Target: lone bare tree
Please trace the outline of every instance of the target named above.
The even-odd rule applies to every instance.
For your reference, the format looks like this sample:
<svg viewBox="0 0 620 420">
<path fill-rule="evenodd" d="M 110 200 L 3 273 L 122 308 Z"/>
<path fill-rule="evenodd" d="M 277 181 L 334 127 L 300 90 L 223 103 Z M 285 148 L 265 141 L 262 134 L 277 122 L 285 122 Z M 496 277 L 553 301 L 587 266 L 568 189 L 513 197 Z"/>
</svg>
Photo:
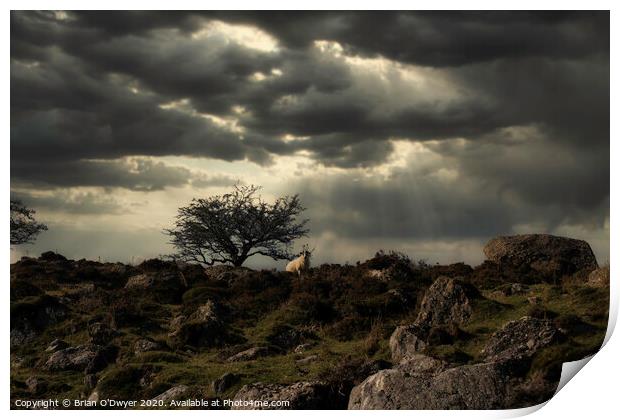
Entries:
<svg viewBox="0 0 620 420">
<path fill-rule="evenodd" d="M 47 230 L 47 226 L 45 224 L 39 223 L 34 219 L 35 210 L 27 208 L 20 200 L 11 200 L 10 205 L 10 245 L 17 245 L 27 243 L 32 243 L 38 234 L 43 231 Z"/>
<path fill-rule="evenodd" d="M 248 186 L 236 185 L 232 192 L 203 199 L 195 199 L 186 207 L 179 208 L 174 228 L 165 230 L 165 233 L 171 236 L 171 243 L 178 251 L 175 257 L 185 261 L 191 261 L 210 266 L 216 263 L 229 263 L 240 267 L 246 259 L 254 255 L 264 255 L 276 260 L 293 258 L 291 251 L 292 242 L 299 237 L 306 236 L 309 230 L 305 228 L 308 219 L 298 220 L 298 216 L 306 209 L 301 205 L 298 195 L 280 197 L 272 204 L 265 202 L 257 193 L 261 188 L 253 185 Z"/>
</svg>

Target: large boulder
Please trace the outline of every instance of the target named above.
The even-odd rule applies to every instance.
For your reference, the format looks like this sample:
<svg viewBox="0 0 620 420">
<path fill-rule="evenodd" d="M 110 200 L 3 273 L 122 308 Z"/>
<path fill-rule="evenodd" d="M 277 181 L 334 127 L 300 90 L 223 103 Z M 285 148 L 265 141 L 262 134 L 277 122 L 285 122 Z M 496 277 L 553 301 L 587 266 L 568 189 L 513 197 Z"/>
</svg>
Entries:
<svg viewBox="0 0 620 420">
<path fill-rule="evenodd" d="M 501 329 L 493 334 L 481 353 L 482 363 L 452 367 L 447 363 L 420 353 L 428 345 L 425 331 L 417 324 L 397 327 L 390 340 L 393 360 L 400 363 L 389 369 L 382 370 L 368 377 L 351 391 L 348 409 L 498 409 L 539 400 L 531 391 L 533 387 L 525 376 L 530 365 L 531 358 L 537 351 L 560 341 L 564 336 L 551 322 L 530 317 L 524 317 L 516 321 L 509 322 Z"/>
<path fill-rule="evenodd" d="M 564 338 L 559 329 L 555 327 L 553 323 L 547 320 L 539 319 L 528 316 L 524 316 L 518 320 L 510 321 L 492 335 L 481 352 L 481 356 L 487 361 L 502 361 L 519 360 L 533 356 L 538 350 L 558 342 Z"/>
<path fill-rule="evenodd" d="M 439 344 L 451 343 L 460 331 L 459 326 L 467 323 L 471 317 L 474 310 L 474 302 L 483 298 L 475 287 L 458 279 L 441 276 L 436 279 L 426 292 L 421 303 L 417 318 L 412 325 L 404 325 L 397 327 L 390 338 L 389 344 L 394 362 L 399 362 L 410 356 L 424 351 L 430 343 Z"/>
<path fill-rule="evenodd" d="M 526 235 L 502 236 L 490 240 L 484 247 L 484 253 L 488 259 L 496 263 L 519 267 L 526 266 L 545 275 L 559 276 L 565 274 L 569 275 L 581 270 L 595 270 L 598 266 L 596 259 L 588 243 L 582 240 L 561 237 L 545 234 L 528 234 Z"/>
<path fill-rule="evenodd" d="M 475 287 L 460 280 L 443 276 L 437 278 L 427 291 L 422 301 L 419 313 L 416 319 L 415 323 L 424 328 L 429 328 L 440 325 L 448 325 L 454 323 L 461 325 L 466 323 L 472 315 L 473 309 L 473 300 L 481 296 Z"/>
<path fill-rule="evenodd" d="M 446 369 L 444 364 L 427 356 L 417 355 L 407 360 L 404 364 L 393 369 L 382 370 L 368 378 L 351 391 L 348 409 L 498 409 L 504 407 L 507 393 L 507 378 L 500 364 L 494 363 L 484 363 L 473 365 L 467 365 Z"/>
<path fill-rule="evenodd" d="M 44 365 L 44 369 L 51 371 L 73 370 L 80 371 L 84 370 L 97 356 L 103 347 L 92 344 L 88 345 L 82 345 L 74 347 L 69 347 L 52 353 Z"/>
<path fill-rule="evenodd" d="M 423 339 L 424 333 L 419 326 L 412 324 L 413 325 L 398 326 L 390 337 L 389 344 L 393 362 L 399 362 L 409 356 L 416 354 L 426 349 L 427 345 L 426 341 Z"/>
<path fill-rule="evenodd" d="M 52 341 L 48 346 L 45 351 L 53 353 L 59 350 L 62 350 L 68 347 L 70 347 L 69 344 L 62 340 L 57 338 Z"/>
<path fill-rule="evenodd" d="M 151 400 L 160 401 L 166 403 L 171 403 L 169 402 L 182 399 L 189 391 L 189 387 L 185 385 L 177 385 L 156 396 Z"/>
<path fill-rule="evenodd" d="M 104 369 L 108 364 L 113 363 L 116 358 L 119 349 L 111 345 L 105 347 L 94 344 L 87 344 L 78 346 L 65 348 L 54 352 L 43 365 L 43 369 L 51 371 L 63 371 L 67 370 L 78 371 L 83 371 L 88 374 L 95 373 Z"/>
<path fill-rule="evenodd" d="M 260 410 L 271 409 L 331 409 L 331 393 L 329 387 L 323 383 L 315 382 L 300 382 L 289 385 L 268 384 L 260 382 L 243 386 L 234 396 L 232 409 L 241 410 L 256 409 Z M 269 406 L 269 402 L 288 401 L 288 406 Z M 263 402 L 257 405 L 257 401 Z"/>
</svg>

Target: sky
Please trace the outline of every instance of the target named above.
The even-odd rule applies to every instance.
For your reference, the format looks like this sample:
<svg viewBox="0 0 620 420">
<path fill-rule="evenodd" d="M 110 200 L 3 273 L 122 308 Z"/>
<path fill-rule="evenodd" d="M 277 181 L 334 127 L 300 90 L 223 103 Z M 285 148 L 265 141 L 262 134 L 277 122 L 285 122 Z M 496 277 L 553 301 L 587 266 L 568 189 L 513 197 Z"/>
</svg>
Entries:
<svg viewBox="0 0 620 420">
<path fill-rule="evenodd" d="M 317 248 L 312 262 L 354 263 L 368 259 L 379 249 L 402 251 L 417 261 L 478 264 L 484 260 L 482 246 L 493 236 L 523 233 L 549 233 L 588 240 L 601 264 L 609 259 L 610 127 L 609 12 L 599 12 L 100 12 L 11 12 L 11 197 L 37 210 L 36 217 L 50 227 L 33 244 L 13 247 L 11 260 L 52 249 L 68 257 L 133 263 L 173 252 L 162 230 L 171 227 L 178 208 L 197 198 L 226 193 L 236 183 L 261 185 L 265 199 L 299 193 L 311 235 L 297 242 Z M 249 266 L 282 268 L 284 263 L 255 257 L 247 261 Z"/>
</svg>

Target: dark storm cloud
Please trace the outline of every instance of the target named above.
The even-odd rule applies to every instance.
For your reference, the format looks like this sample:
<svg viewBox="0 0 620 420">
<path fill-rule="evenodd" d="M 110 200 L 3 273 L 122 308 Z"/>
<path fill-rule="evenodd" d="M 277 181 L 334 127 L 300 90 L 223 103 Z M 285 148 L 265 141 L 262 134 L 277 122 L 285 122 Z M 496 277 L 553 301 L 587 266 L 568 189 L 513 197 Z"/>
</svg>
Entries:
<svg viewBox="0 0 620 420">
<path fill-rule="evenodd" d="M 567 11 L 541 12 L 433 12 L 302 12 L 216 12 L 215 17 L 257 25 L 278 37 L 284 44 L 299 48 L 306 47 L 315 40 L 333 40 L 345 44 L 353 54 L 381 55 L 397 61 L 433 66 L 456 66 L 469 63 L 507 58 L 538 56 L 565 58 L 577 58 L 587 56 L 595 52 L 607 53 L 609 49 L 609 12 L 571 12 Z"/>
<path fill-rule="evenodd" d="M 476 187 L 462 185 L 457 189 L 452 185 L 429 178 L 414 177 L 402 173 L 382 183 L 357 179 L 353 176 L 343 175 L 315 182 L 301 183 L 295 186 L 305 202 L 312 203 L 308 213 L 313 234 L 332 232 L 338 237 L 364 240 L 394 238 L 423 240 L 433 238 L 458 238 L 491 236 L 499 232 L 510 232 L 515 220 L 511 218 L 500 198 L 492 192 Z"/>
<path fill-rule="evenodd" d="M 524 133 L 518 140 L 519 135 L 499 132 L 487 137 L 485 142 L 470 142 L 465 145 L 456 145 L 452 142 L 445 142 L 430 146 L 435 152 L 448 159 L 464 174 L 484 183 L 495 185 L 499 191 L 513 193 L 529 205 L 541 208 L 551 205 L 561 205 L 565 209 L 559 213 L 569 218 L 571 222 L 577 222 L 589 216 L 599 224 L 604 221 L 608 207 L 610 185 L 609 172 L 609 150 L 592 147 L 581 147 L 565 144 L 562 148 L 558 148 L 555 139 L 547 137 L 544 133 Z"/>
<path fill-rule="evenodd" d="M 609 193 L 608 172 L 603 168 L 592 171 L 599 157 L 594 154 L 578 160 L 566 154 L 560 156 L 547 154 L 549 145 L 514 145 L 505 150 L 495 144 L 483 146 L 473 144 L 457 147 L 452 151 L 443 150 L 442 160 L 427 154 L 419 157 L 428 161 L 421 166 L 413 159 L 404 167 L 394 170 L 388 178 L 366 177 L 358 173 L 309 178 L 294 184 L 290 190 L 299 192 L 303 202 L 308 204 L 308 215 L 313 234 L 333 233 L 339 238 L 350 238 L 362 240 L 400 239 L 405 240 L 460 239 L 474 238 L 483 240 L 501 233 L 506 234 L 514 233 L 517 226 L 531 226 L 545 232 L 552 232 L 564 225 L 583 225 L 591 229 L 603 229 L 609 214 Z M 454 175 L 449 175 L 449 170 L 457 170 Z"/>
<path fill-rule="evenodd" d="M 171 166 L 145 158 L 137 158 L 132 160 L 48 162 L 42 165 L 41 163 L 31 164 L 20 162 L 13 163 L 11 169 L 11 177 L 19 181 L 32 180 L 34 186 L 41 188 L 70 187 L 84 186 L 89 187 L 109 187 L 124 188 L 136 191 L 152 191 L 161 190 L 167 187 L 178 187 L 188 184 L 192 175 L 191 171 L 183 167 Z M 38 173 L 38 177 L 32 176 L 33 173 Z"/>
<path fill-rule="evenodd" d="M 11 194 L 11 200 L 19 200 L 29 207 L 44 211 L 53 212 L 60 212 L 73 215 L 126 214 L 128 209 L 109 196 L 104 196 L 90 192 L 72 193 L 67 190 L 54 190 L 51 194 L 36 195 L 25 192 L 17 192 Z"/>
<path fill-rule="evenodd" d="M 258 26 L 278 38 L 283 44 L 295 49 L 305 48 L 315 40 L 333 40 L 347 45 L 353 53 L 384 56 L 397 61 L 433 66 L 450 66 L 509 57 L 538 56 L 561 58 L 579 58 L 597 52 L 609 52 L 609 12 L 550 11 L 440 12 L 435 11 L 415 12 L 290 12 L 281 11 L 243 12 L 211 12 L 113 11 L 105 13 L 86 11 L 70 14 L 75 18 L 71 26 L 85 31 L 90 30 L 109 37 L 143 33 L 162 28 L 174 28 L 188 33 L 201 27 L 203 19 L 215 19 Z"/>
<path fill-rule="evenodd" d="M 139 154 L 162 156 L 171 154 L 204 155 L 230 160 L 243 158 L 243 147 L 238 137 L 226 131 L 204 118 L 196 118 L 179 111 L 161 109 L 159 105 L 169 102 L 167 98 L 161 98 L 154 95 L 134 95 L 117 78 L 110 76 L 100 79 L 92 78 L 74 59 L 52 53 L 53 57 L 47 63 L 32 67 L 19 63 L 12 63 L 12 155 L 17 159 L 45 158 L 50 159 L 89 158 L 111 158 Z"/>
<path fill-rule="evenodd" d="M 398 191 L 411 185 L 405 176 L 391 180 L 387 188 L 358 185 L 349 196 L 343 192 L 352 179 L 344 176 L 330 207 L 315 219 L 334 220 L 356 208 L 362 219 L 345 218 L 339 230 L 371 235 L 374 221 L 384 210 L 373 203 L 405 202 L 404 207 L 389 215 L 392 221 L 407 220 L 403 211 L 420 217 L 399 230 L 398 223 L 384 228 L 388 235 L 402 234 L 463 236 L 508 230 L 515 224 L 542 217 L 550 227 L 564 221 L 604 220 L 609 190 L 609 12 L 599 12 L 154 12 L 12 12 L 11 17 L 11 174 L 13 182 L 41 187 L 98 186 L 150 191 L 172 186 L 229 185 L 230 179 L 197 179 L 189 170 L 144 159 L 137 170 L 123 158 L 134 156 L 197 156 L 232 161 L 247 159 L 265 166 L 277 162 L 277 157 L 302 151 L 319 163 L 344 169 L 379 166 L 395 154 L 392 139 L 432 142 L 432 148 L 472 183 L 465 190 L 457 180 L 447 185 L 428 179 L 416 186 L 417 204 L 402 199 Z M 277 48 L 255 48 L 220 35 L 203 38 L 192 36 L 214 20 L 257 27 L 274 37 Z M 346 58 L 389 59 L 393 68 L 410 69 L 423 80 L 404 81 L 395 70 L 379 76 L 353 66 Z M 507 136 L 497 134 L 511 127 L 537 127 L 536 142 L 514 145 Z M 321 40 L 340 43 L 340 54 L 323 54 L 313 42 Z M 450 141 L 456 138 L 468 139 L 467 149 L 455 149 Z M 443 85 L 424 87 L 427 79 L 442 80 Z"/>
<path fill-rule="evenodd" d="M 393 153 L 394 149 L 392 144 L 388 142 L 372 140 L 372 139 L 359 142 L 347 142 L 347 139 L 340 136 L 333 138 L 328 136 L 319 138 L 313 139 L 315 144 L 310 148 L 313 150 L 311 157 L 316 160 L 327 166 L 336 166 L 342 168 L 372 167 L 383 162 Z M 343 140 L 350 145 L 341 146 Z"/>
<path fill-rule="evenodd" d="M 610 118 L 609 107 L 609 55 L 597 54 L 586 60 L 553 60 L 549 58 L 534 58 L 499 61 L 483 65 L 479 64 L 464 67 L 452 74 L 462 83 L 486 94 L 494 110 L 496 117 L 514 123 L 505 125 L 536 124 L 544 124 L 549 133 L 549 138 L 559 143 L 567 143 L 585 148 L 600 147 L 608 150 Z"/>
</svg>

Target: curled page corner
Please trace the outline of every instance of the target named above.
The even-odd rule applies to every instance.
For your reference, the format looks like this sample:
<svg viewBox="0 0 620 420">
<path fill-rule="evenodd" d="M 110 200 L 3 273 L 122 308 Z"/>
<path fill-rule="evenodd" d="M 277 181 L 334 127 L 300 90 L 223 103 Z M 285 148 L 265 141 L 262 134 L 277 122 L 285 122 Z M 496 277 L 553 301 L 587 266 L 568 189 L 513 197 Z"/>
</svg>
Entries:
<svg viewBox="0 0 620 420">
<path fill-rule="evenodd" d="M 615 329 L 618 315 L 618 295 L 616 292 L 617 287 L 613 281 L 610 281 L 610 298 L 607 329 L 603 342 L 597 353 L 602 350 L 609 340 Z M 561 376 L 554 397 L 592 358 L 597 354 L 595 353 L 585 358 L 580 360 L 562 363 L 562 367 Z M 547 403 L 544 403 L 538 406 L 532 407 L 538 409 Z M 610 273 L 610 280 L 612 277 Z"/>
<path fill-rule="evenodd" d="M 547 404 L 549 400 L 546 401 L 539 404 L 527 407 L 520 408 L 507 410 L 502 410 L 503 415 L 499 418 L 514 418 L 523 417 L 531 414 L 539 410 Z"/>
<path fill-rule="evenodd" d="M 503 410 L 500 418 L 514 418 L 526 416 L 535 412 L 542 408 L 574 377 L 595 355 L 595 354 L 582 359 L 563 363 L 562 367 L 561 376 L 556 390 L 552 398 L 537 405 L 515 409 L 507 410 Z"/>
<path fill-rule="evenodd" d="M 567 362 L 563 363 L 562 366 L 561 376 L 554 397 L 582 368 L 596 355 L 594 354 L 583 359 L 575 361 Z"/>
</svg>

